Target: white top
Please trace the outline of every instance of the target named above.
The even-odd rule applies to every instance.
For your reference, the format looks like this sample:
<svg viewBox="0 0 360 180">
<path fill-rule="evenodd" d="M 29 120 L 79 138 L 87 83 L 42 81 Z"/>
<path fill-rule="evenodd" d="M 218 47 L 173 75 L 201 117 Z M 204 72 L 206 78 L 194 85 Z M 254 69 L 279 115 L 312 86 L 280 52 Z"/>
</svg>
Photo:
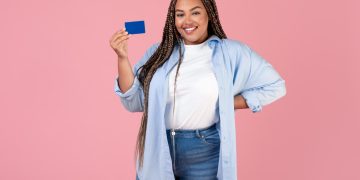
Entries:
<svg viewBox="0 0 360 180">
<path fill-rule="evenodd" d="M 219 121 L 218 106 L 218 87 L 216 78 L 213 69 L 211 60 L 212 54 L 212 49 L 208 46 L 208 42 L 204 41 L 203 43 L 195 45 L 185 45 L 184 57 L 179 70 L 176 87 L 174 116 L 173 117 L 174 95 L 174 87 L 176 71 L 178 65 L 175 65 L 171 71 L 169 77 L 169 92 L 166 106 L 165 115 L 166 128 L 169 129 L 173 128 L 178 129 L 199 129 L 208 127 Z"/>
</svg>

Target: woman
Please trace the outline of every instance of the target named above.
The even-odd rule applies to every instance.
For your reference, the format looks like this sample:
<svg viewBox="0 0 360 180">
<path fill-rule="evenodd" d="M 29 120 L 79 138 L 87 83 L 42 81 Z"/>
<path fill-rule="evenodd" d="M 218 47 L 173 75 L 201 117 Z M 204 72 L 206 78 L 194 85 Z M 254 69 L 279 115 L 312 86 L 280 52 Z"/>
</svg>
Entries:
<svg viewBox="0 0 360 180">
<path fill-rule="evenodd" d="M 214 0 L 171 0 L 161 42 L 150 47 L 140 61 L 138 61 L 132 69 L 128 59 L 127 48 L 127 40 L 131 37 L 124 29 L 115 33 L 110 40 L 111 46 L 118 55 L 118 76 L 115 81 L 114 90 L 127 110 L 134 112 L 143 112 L 142 120 L 137 141 L 137 179 L 156 180 L 186 179 L 203 180 L 217 179 L 236 180 L 236 141 L 234 109 L 250 108 L 254 112 L 260 112 L 262 107 L 278 99 L 286 94 L 285 82 L 270 64 L 244 43 L 227 38 L 220 24 L 216 5 Z"/>
</svg>

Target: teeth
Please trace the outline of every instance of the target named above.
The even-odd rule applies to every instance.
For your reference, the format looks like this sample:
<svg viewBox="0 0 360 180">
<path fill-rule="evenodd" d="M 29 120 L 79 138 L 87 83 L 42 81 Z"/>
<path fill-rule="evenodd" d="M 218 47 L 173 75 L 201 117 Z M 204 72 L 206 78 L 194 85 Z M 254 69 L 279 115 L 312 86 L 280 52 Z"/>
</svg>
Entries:
<svg viewBox="0 0 360 180">
<path fill-rule="evenodd" d="M 187 31 L 191 31 L 195 29 L 197 27 L 192 27 L 194 28 L 190 28 L 184 29 Z"/>
</svg>

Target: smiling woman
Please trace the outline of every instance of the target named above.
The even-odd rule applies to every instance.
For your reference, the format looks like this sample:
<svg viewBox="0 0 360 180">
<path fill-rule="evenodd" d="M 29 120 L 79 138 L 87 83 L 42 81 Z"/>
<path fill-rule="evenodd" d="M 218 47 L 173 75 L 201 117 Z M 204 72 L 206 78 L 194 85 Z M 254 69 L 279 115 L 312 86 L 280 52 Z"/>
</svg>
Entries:
<svg viewBox="0 0 360 180">
<path fill-rule="evenodd" d="M 209 19 L 205 8 L 201 1 L 187 1 L 181 0 L 177 2 L 175 9 L 175 23 L 177 30 L 181 35 L 184 40 L 184 43 L 188 45 L 199 44 L 206 40 L 208 36 L 208 23 Z"/>
<path fill-rule="evenodd" d="M 136 165 L 137 179 L 153 180 L 164 179 L 168 180 L 179 179 L 210 180 L 214 179 L 227 180 L 236 180 L 236 147 L 235 114 L 234 109 L 250 108 L 254 112 L 260 112 L 263 106 L 273 102 L 286 94 L 285 82 L 270 64 L 246 44 L 239 41 L 228 39 L 220 23 L 215 0 L 171 0 L 161 42 L 151 46 L 132 69 L 127 56 L 127 41 L 129 37 L 125 30 L 115 33 L 110 41 L 112 47 L 118 55 L 118 76 L 115 80 L 114 90 L 127 110 L 134 112 L 144 112 L 142 118 L 137 141 L 137 161 Z"/>
</svg>

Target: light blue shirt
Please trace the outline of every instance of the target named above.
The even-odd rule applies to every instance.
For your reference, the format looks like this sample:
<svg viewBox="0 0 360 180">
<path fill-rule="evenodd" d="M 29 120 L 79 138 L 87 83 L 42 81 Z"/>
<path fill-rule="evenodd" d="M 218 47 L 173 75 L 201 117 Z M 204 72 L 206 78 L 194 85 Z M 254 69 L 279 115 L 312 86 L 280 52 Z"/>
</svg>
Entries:
<svg viewBox="0 0 360 180">
<path fill-rule="evenodd" d="M 237 180 L 235 117 L 234 96 L 241 94 L 252 112 L 260 112 L 263 106 L 269 104 L 282 97 L 286 94 L 285 82 L 274 68 L 265 60 L 247 45 L 239 41 L 227 39 L 221 39 L 213 35 L 206 40 L 209 46 L 213 51 L 212 56 L 213 70 L 215 74 L 218 85 L 219 97 L 219 112 L 220 120 L 216 125 L 220 135 L 221 141 L 217 178 L 220 180 Z M 174 180 L 174 176 L 172 168 L 172 163 L 167 140 L 164 115 L 165 111 L 168 89 L 169 74 L 172 68 L 177 64 L 179 57 L 179 46 L 176 45 L 169 59 L 156 72 L 153 77 L 150 85 L 148 107 L 148 121 L 147 125 L 143 168 L 139 169 L 137 162 L 136 169 L 140 180 Z M 114 91 L 119 96 L 122 103 L 127 110 L 133 112 L 143 112 L 144 108 L 144 96 L 142 87 L 137 77 L 135 77 L 133 84 L 129 90 L 123 92 L 119 89 L 118 80 L 118 76 L 115 79 Z M 134 65 L 133 70 L 135 76 L 137 70 L 146 62 L 155 51 L 160 43 L 156 43 L 149 48 L 141 59 Z M 182 42 L 182 52 L 186 51 Z"/>
</svg>

